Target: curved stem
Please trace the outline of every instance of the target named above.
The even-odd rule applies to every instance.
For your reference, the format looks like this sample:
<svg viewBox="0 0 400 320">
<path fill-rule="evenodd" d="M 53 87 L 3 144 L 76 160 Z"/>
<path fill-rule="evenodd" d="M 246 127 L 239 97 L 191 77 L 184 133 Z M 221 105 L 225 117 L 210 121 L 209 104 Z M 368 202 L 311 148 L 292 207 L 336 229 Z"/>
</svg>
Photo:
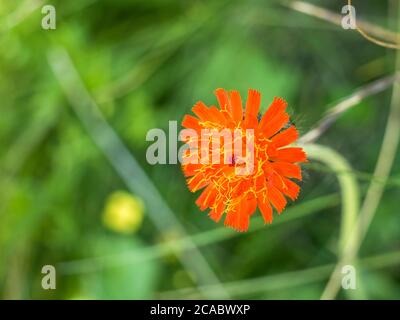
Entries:
<svg viewBox="0 0 400 320">
<path fill-rule="evenodd" d="M 347 242 L 357 223 L 357 216 L 359 209 L 359 205 L 360 193 L 358 184 L 354 173 L 350 165 L 345 158 L 331 148 L 316 144 L 305 144 L 303 147 L 307 153 L 308 157 L 324 163 L 334 171 L 335 171 L 340 185 L 342 202 L 342 214 L 339 241 L 339 257 L 343 254 Z"/>
</svg>

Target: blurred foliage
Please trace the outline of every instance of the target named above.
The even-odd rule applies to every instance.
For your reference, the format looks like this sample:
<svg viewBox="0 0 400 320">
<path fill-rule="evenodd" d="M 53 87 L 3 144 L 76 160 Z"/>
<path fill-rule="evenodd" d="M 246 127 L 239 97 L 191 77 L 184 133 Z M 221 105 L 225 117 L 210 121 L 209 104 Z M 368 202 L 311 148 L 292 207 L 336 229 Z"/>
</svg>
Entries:
<svg viewBox="0 0 400 320">
<path fill-rule="evenodd" d="M 41 8 L 47 1 L 0 0 L 0 141 L 0 297 L 5 298 L 73 299 L 158 298 L 162 292 L 195 286 L 197 280 L 192 271 L 184 269 L 175 255 L 161 246 L 169 239 L 174 239 L 173 233 L 161 234 L 150 221 L 139 199 L 132 195 L 83 127 L 70 106 L 48 63 L 48 54 L 52 48 L 62 46 L 68 51 L 84 83 L 110 124 L 146 172 L 190 235 L 221 228 L 196 208 L 194 202 L 198 195 L 189 193 L 178 164 L 151 166 L 146 162 L 146 132 L 153 127 L 168 129 L 168 120 L 181 120 L 198 99 L 214 105 L 213 90 L 219 87 L 238 89 L 244 94 L 249 87 L 263 92 L 263 111 L 275 95 L 288 99 L 293 120 L 302 132 L 306 132 L 334 102 L 350 94 L 358 87 L 393 71 L 394 52 L 372 45 L 354 33 L 290 10 L 276 1 L 146 0 L 111 0 L 51 1 L 57 11 L 57 30 L 41 29 Z M 302 283 L 297 276 L 279 277 L 276 285 L 273 275 L 335 263 L 341 209 L 338 204 L 315 208 L 308 204 L 324 195 L 338 193 L 338 186 L 334 173 L 305 165 L 301 196 L 291 208 L 304 204 L 303 210 L 308 214 L 283 224 L 289 211 L 276 218 L 274 224 L 243 234 L 224 229 L 213 240 L 200 248 L 207 261 L 222 282 L 234 282 L 268 276 L 273 278 L 256 286 L 236 285 L 236 298 L 261 298 L 317 299 L 320 295 L 330 273 L 314 273 Z M 319 141 L 343 154 L 357 172 L 369 173 L 373 171 L 381 143 L 390 102 L 390 89 L 364 101 L 341 117 Z M 398 212 L 400 157 L 392 170 L 395 183 L 389 184 L 361 251 L 362 258 L 400 249 L 400 216 Z M 375 269 L 364 266 L 361 258 L 359 281 L 365 298 L 400 298 L 400 276 L 398 264 L 394 263 Z M 358 16 L 383 26 L 391 25 L 387 1 L 360 1 Z M 48 263 L 57 268 L 57 290 L 47 292 L 41 288 L 41 267 Z M 121 200 L 104 224 L 102 216 L 118 190 L 125 190 Z M 309 1 L 339 13 L 344 1 Z M 116 219 L 128 219 L 132 225 L 116 223 Z M 370 180 L 359 179 L 365 190 Z M 178 291 L 173 297 L 181 297 Z"/>
</svg>

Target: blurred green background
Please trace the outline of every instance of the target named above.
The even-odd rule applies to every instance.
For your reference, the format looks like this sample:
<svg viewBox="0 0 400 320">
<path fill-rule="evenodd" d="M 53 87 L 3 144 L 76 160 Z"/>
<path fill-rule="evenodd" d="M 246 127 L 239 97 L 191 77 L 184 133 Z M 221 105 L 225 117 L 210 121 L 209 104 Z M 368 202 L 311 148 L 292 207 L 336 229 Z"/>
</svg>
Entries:
<svg viewBox="0 0 400 320">
<path fill-rule="evenodd" d="M 194 203 L 200 193 L 190 194 L 178 165 L 149 165 L 146 160 L 146 132 L 153 127 L 168 130 L 168 120 L 180 121 L 196 101 L 201 100 L 210 105 L 216 102 L 213 92 L 218 87 L 240 90 L 244 97 L 249 87 L 262 91 L 262 112 L 274 96 L 282 96 L 288 101 L 294 122 L 302 133 L 307 132 L 335 102 L 353 93 L 357 88 L 394 72 L 395 51 L 371 44 L 354 32 L 292 10 L 278 1 L 136 0 L 90 0 L 70 1 L 0 0 L 0 297 L 6 299 L 108 299 L 199 298 L 314 299 L 320 297 L 336 261 L 341 209 L 337 178 L 331 170 L 312 161 L 305 166 L 301 195 L 271 226 L 264 226 L 258 215 L 252 219 L 249 232 L 239 233 L 212 222 Z M 399 211 L 400 157 L 397 157 L 371 227 L 361 248 L 357 265 L 357 290 L 339 293 L 338 298 L 400 298 L 400 216 Z M 366 99 L 339 118 L 318 142 L 334 149 L 346 158 L 354 169 L 364 196 L 379 154 L 391 100 L 391 88 Z M 356 2 L 357 16 L 393 30 L 396 23 L 395 1 L 371 1 Z M 50 3 L 56 7 L 57 30 L 43 30 L 41 7 Z M 57 271 L 57 290 L 42 290 L 43 265 L 54 265 Z M 339 14 L 346 1 L 306 0 Z M 113 146 L 114 141 L 122 141 L 124 145 Z M 106 123 L 96 113 L 101 111 Z"/>
</svg>

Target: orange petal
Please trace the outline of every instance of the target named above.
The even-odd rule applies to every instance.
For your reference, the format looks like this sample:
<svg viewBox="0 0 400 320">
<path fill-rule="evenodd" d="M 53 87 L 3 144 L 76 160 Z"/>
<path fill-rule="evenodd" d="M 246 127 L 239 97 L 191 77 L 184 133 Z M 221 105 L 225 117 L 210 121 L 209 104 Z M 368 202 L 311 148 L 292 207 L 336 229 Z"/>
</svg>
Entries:
<svg viewBox="0 0 400 320">
<path fill-rule="evenodd" d="M 209 213 L 210 218 L 216 222 L 219 222 L 224 212 L 225 206 L 225 205 L 221 200 Z"/>
<path fill-rule="evenodd" d="M 287 129 L 279 133 L 272 138 L 272 141 L 277 148 L 284 146 L 285 146 L 292 143 L 298 139 L 298 132 L 294 126 L 292 126 Z"/>
<path fill-rule="evenodd" d="M 253 89 L 249 89 L 248 92 L 248 98 L 247 98 L 245 114 L 244 125 L 247 128 L 256 128 L 256 127 L 258 123 L 258 119 L 257 118 L 260 106 L 261 99 L 261 95 L 258 91 Z"/>
<path fill-rule="evenodd" d="M 275 97 L 267 110 L 262 118 L 260 122 L 260 126 L 264 126 L 268 121 L 277 115 L 283 114 L 287 106 L 287 102 L 283 99 L 278 97 Z"/>
<path fill-rule="evenodd" d="M 240 232 L 243 232 L 248 230 L 249 223 L 250 217 L 249 215 L 236 211 L 232 212 L 227 212 L 226 217 L 224 221 L 224 225 L 232 228 Z"/>
<path fill-rule="evenodd" d="M 209 110 L 210 110 L 210 113 L 215 122 L 219 123 L 222 127 L 226 126 L 226 121 L 225 117 L 217 107 L 213 106 L 211 106 Z"/>
<path fill-rule="evenodd" d="M 256 211 L 257 207 L 257 200 L 253 195 L 252 197 L 247 199 L 247 200 L 241 202 L 241 208 L 243 213 L 245 213 L 250 216 Z"/>
<path fill-rule="evenodd" d="M 196 174 L 198 169 L 200 169 L 202 165 L 200 164 L 194 164 L 190 163 L 188 164 L 182 165 L 182 169 L 184 173 L 185 177 L 189 177 L 194 175 Z"/>
<path fill-rule="evenodd" d="M 308 159 L 306 159 L 306 155 L 302 148 L 298 147 L 290 147 L 292 148 L 288 148 L 280 149 L 275 151 L 273 157 L 271 157 L 271 160 L 277 161 L 290 162 L 294 163 L 297 162 L 304 162 Z"/>
<path fill-rule="evenodd" d="M 281 191 L 291 199 L 294 200 L 297 198 L 300 191 L 300 187 L 297 184 L 290 180 L 283 177 L 282 178 L 283 182 L 285 186 Z"/>
<path fill-rule="evenodd" d="M 262 193 L 258 193 L 257 198 L 258 205 L 262 215 L 265 223 L 272 223 L 273 217 L 273 213 L 272 208 L 268 200 L 266 192 L 260 192 Z"/>
<path fill-rule="evenodd" d="M 270 185 L 267 185 L 268 193 L 268 197 L 270 201 L 275 208 L 278 212 L 280 214 L 283 210 L 285 207 L 287 202 L 283 195 L 282 194 L 277 188 L 272 185 L 268 184 Z"/>
<path fill-rule="evenodd" d="M 302 180 L 301 170 L 300 166 L 297 165 L 292 163 L 286 162 L 275 162 L 271 163 L 272 167 L 279 175 L 291 178 L 295 178 L 299 180 Z"/>
<path fill-rule="evenodd" d="M 202 121 L 206 121 L 210 120 L 210 111 L 207 107 L 203 102 L 199 101 L 193 106 L 192 110 L 195 115 Z"/>
<path fill-rule="evenodd" d="M 199 120 L 193 116 L 189 115 L 185 115 L 183 120 L 182 122 L 182 126 L 189 129 L 193 129 L 197 131 L 199 131 L 203 128 L 202 127 L 199 123 Z"/>
<path fill-rule="evenodd" d="M 198 172 L 197 174 L 187 180 L 187 182 L 188 186 L 191 191 L 191 192 L 195 192 L 205 187 L 208 183 L 208 182 L 203 173 L 202 172 Z"/>
<path fill-rule="evenodd" d="M 287 113 L 283 112 L 283 113 L 277 115 L 270 120 L 263 126 L 259 126 L 259 132 L 263 134 L 266 138 L 269 138 L 278 132 L 289 120 L 289 116 Z"/>
<path fill-rule="evenodd" d="M 232 110 L 232 117 L 236 124 L 237 124 L 242 121 L 243 117 L 243 113 L 241 97 L 239 92 L 237 91 L 231 91 L 230 94 L 230 99 Z"/>
<path fill-rule="evenodd" d="M 229 105 L 228 95 L 226 91 L 227 90 L 221 89 L 223 88 L 219 88 L 215 90 L 215 94 L 219 103 L 221 110 L 230 110 Z"/>
<path fill-rule="evenodd" d="M 217 192 L 214 186 L 214 185 L 211 184 L 207 186 L 207 187 L 202 193 L 196 201 L 196 203 L 200 209 L 202 211 L 209 207 L 213 204 L 217 194 Z"/>
<path fill-rule="evenodd" d="M 268 109 L 265 113 L 260 122 L 258 127 L 260 131 L 267 131 L 268 127 L 273 126 L 273 130 L 268 130 L 274 132 L 271 134 L 270 132 L 266 132 L 265 136 L 268 138 L 275 133 L 281 129 L 284 124 L 288 122 L 288 117 L 285 111 L 287 106 L 287 102 L 281 98 L 275 97 Z"/>
</svg>

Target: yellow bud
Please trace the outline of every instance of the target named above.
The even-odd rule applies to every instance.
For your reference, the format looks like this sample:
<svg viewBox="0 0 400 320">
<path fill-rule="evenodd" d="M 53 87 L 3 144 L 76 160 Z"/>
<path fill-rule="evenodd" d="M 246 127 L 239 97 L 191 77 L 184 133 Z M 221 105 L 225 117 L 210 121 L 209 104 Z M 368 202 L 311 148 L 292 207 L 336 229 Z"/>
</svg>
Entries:
<svg viewBox="0 0 400 320">
<path fill-rule="evenodd" d="M 128 234 L 132 233 L 139 229 L 142 223 L 144 216 L 144 205 L 140 199 L 125 191 L 115 191 L 107 199 L 103 213 L 103 223 L 110 229 L 117 232 Z"/>
</svg>

